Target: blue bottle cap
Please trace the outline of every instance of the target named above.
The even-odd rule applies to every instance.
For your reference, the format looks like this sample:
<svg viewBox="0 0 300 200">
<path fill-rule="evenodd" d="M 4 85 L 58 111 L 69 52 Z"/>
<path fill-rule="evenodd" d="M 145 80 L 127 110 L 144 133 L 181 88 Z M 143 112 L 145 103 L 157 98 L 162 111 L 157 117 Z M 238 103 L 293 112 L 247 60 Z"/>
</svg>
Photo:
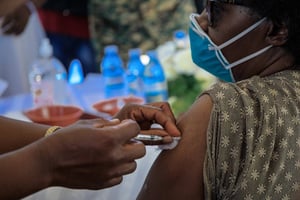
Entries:
<svg viewBox="0 0 300 200">
<path fill-rule="evenodd" d="M 118 52 L 118 48 L 117 45 L 107 45 L 109 46 L 105 46 L 104 51 L 106 53 L 114 53 Z"/>
<path fill-rule="evenodd" d="M 75 59 L 70 63 L 69 70 L 69 83 L 72 84 L 78 84 L 83 82 L 84 78 L 82 66 L 81 62 L 77 59 Z"/>
<path fill-rule="evenodd" d="M 130 58 L 132 56 L 139 56 L 141 53 L 141 49 L 140 48 L 134 48 L 136 49 L 131 49 L 129 50 L 129 54 Z"/>
<path fill-rule="evenodd" d="M 183 30 L 178 30 L 174 32 L 174 38 L 181 39 L 185 38 L 186 36 L 186 32 Z"/>
</svg>

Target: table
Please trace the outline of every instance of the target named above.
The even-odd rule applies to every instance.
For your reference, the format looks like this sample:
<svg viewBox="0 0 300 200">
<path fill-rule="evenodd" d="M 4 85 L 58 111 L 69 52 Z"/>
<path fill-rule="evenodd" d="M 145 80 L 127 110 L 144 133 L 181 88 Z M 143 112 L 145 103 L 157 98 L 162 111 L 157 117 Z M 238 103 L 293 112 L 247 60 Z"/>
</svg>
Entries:
<svg viewBox="0 0 300 200">
<path fill-rule="evenodd" d="M 94 191 L 86 190 L 76 190 L 59 187 L 55 187 L 46 189 L 24 198 L 24 200 L 120 200 L 131 200 L 135 199 L 138 193 L 153 162 L 159 154 L 161 150 L 154 146 L 148 146 L 146 149 L 146 156 L 138 160 L 137 161 L 137 170 L 132 174 L 125 176 L 123 182 L 119 185 L 106 189 Z M 95 112 L 92 107 L 93 104 L 103 99 L 104 99 L 103 92 L 103 87 L 100 74 L 89 74 L 83 83 L 78 85 L 70 85 L 70 104 L 80 106 L 84 111 L 91 112 Z M 28 120 L 20 111 L 32 108 L 32 99 L 30 94 L 20 94 L 10 97 L 0 98 L 0 115 L 2 115 L 23 120 Z"/>
<path fill-rule="evenodd" d="M 88 74 L 85 80 L 82 84 L 77 84 L 69 85 L 68 90 L 68 104 L 73 105 L 80 107 L 85 111 L 90 112 L 95 112 L 92 106 L 95 103 L 104 99 L 103 90 L 102 78 L 100 74 L 94 73 L 96 74 Z M 0 115 L 4 115 L 11 112 L 18 112 L 26 110 L 32 108 L 33 104 L 31 94 L 27 93 L 19 94 L 7 97 L 0 98 Z"/>
</svg>

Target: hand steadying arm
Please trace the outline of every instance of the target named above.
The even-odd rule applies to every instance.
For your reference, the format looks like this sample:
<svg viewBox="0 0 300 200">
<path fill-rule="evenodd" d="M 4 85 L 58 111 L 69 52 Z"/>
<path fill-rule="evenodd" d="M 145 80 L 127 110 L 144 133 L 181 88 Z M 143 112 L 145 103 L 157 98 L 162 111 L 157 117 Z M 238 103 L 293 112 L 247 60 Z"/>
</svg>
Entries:
<svg viewBox="0 0 300 200">
<path fill-rule="evenodd" d="M 167 102 L 153 102 L 155 103 L 144 104 L 146 105 L 131 104 L 127 104 L 113 117 L 121 120 L 128 119 L 135 120 L 140 126 L 142 133 L 149 134 L 164 136 L 170 136 L 177 137 L 182 135 L 176 126 L 176 120 L 170 106 Z M 154 123 L 163 126 L 163 131 L 158 129 L 151 129 L 151 127 Z"/>
</svg>

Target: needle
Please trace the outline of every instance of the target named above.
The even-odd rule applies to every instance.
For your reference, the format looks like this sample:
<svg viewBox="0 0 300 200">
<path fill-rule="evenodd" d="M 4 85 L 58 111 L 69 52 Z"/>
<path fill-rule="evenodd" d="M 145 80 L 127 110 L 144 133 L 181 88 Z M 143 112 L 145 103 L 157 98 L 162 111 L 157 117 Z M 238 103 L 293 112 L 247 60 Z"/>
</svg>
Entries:
<svg viewBox="0 0 300 200">
<path fill-rule="evenodd" d="M 143 134 L 139 134 L 133 139 L 140 141 L 162 141 L 163 139 L 163 137 L 155 135 L 147 135 Z"/>
</svg>

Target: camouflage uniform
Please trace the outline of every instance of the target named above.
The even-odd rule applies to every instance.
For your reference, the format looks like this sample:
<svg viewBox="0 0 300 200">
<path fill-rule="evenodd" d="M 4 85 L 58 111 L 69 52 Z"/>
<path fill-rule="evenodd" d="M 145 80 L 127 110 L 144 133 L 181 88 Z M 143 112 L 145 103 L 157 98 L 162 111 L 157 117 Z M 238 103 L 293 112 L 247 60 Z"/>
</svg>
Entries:
<svg viewBox="0 0 300 200">
<path fill-rule="evenodd" d="M 159 45 L 167 41 L 172 39 L 172 35 L 175 30 L 180 29 L 188 30 L 189 14 L 196 11 L 193 0 L 116 0 L 89 0 L 89 15 L 91 33 L 94 45 L 97 51 L 99 61 L 103 55 L 104 46 L 111 44 L 117 44 L 121 55 L 124 61 L 128 58 L 128 49 L 140 47 L 144 51 L 154 49 Z"/>
</svg>

